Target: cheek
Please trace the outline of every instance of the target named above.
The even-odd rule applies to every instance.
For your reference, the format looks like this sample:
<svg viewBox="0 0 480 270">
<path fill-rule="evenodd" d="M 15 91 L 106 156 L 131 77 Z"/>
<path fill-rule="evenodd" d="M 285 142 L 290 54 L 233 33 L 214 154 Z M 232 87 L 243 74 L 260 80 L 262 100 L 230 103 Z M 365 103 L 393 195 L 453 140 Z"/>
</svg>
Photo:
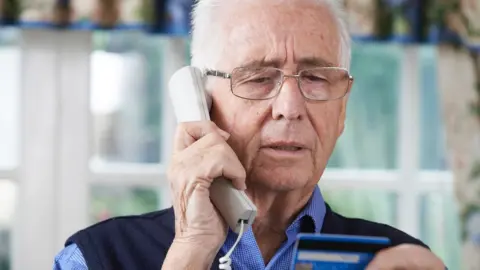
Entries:
<svg viewBox="0 0 480 270">
<path fill-rule="evenodd" d="M 327 104 L 314 104 L 308 108 L 310 120 L 317 135 L 317 155 L 321 155 L 330 154 L 334 147 L 338 136 L 338 129 L 340 112 L 339 108 L 339 104 L 335 104 L 334 102 L 330 102 Z"/>
<path fill-rule="evenodd" d="M 238 110 L 232 120 L 231 131 L 231 142 L 230 144 L 237 154 L 241 162 L 247 170 L 250 168 L 251 164 L 257 153 L 260 143 L 260 131 L 265 118 L 265 114 L 263 109 L 256 106 L 246 106 L 239 110 Z"/>
<path fill-rule="evenodd" d="M 260 104 L 252 104 L 252 101 L 237 99 L 228 103 L 222 100 L 221 106 L 215 106 L 212 112 L 212 120 L 222 129 L 226 131 L 231 135 L 228 142 L 237 155 L 239 159 L 246 169 L 249 167 L 258 150 L 260 141 L 259 138 L 259 133 L 268 110 Z"/>
</svg>

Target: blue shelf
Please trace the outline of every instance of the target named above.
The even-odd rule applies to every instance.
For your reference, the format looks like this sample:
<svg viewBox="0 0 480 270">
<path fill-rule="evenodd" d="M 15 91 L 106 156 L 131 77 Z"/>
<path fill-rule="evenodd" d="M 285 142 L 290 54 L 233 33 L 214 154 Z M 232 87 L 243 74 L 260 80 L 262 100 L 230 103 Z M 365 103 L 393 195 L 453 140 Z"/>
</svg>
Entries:
<svg viewBox="0 0 480 270">
<path fill-rule="evenodd" d="M 423 43 L 416 40 L 412 37 L 410 36 L 403 36 L 399 35 L 397 36 L 393 36 L 389 38 L 380 39 L 380 38 L 373 36 L 361 36 L 353 35 L 352 38 L 353 42 L 356 43 L 363 44 L 367 43 L 382 44 L 390 44 L 411 45 L 418 45 L 423 44 Z"/>
<path fill-rule="evenodd" d="M 119 24 L 112 28 L 104 28 L 98 25 L 91 22 L 77 22 L 64 27 L 56 25 L 52 23 L 44 22 L 19 22 L 16 26 L 23 29 L 49 29 L 72 30 L 88 31 L 97 30 L 145 30 L 146 26 L 140 23 L 136 24 Z"/>
<path fill-rule="evenodd" d="M 24 21 L 14 24 L 0 24 L 0 28 L 3 27 L 14 27 L 22 29 L 48 29 L 76 31 L 103 31 L 101 30 L 110 31 L 144 31 L 148 33 L 155 34 L 175 36 L 185 36 L 189 35 L 189 30 L 180 27 L 167 25 L 162 29 L 157 29 L 153 28 L 146 24 L 142 23 L 131 23 L 127 24 L 123 23 L 117 24 L 112 28 L 108 27 L 103 27 L 97 24 L 87 21 L 81 22 L 77 22 L 70 24 L 66 26 L 60 26 L 52 23 L 46 22 L 31 22 Z"/>
<path fill-rule="evenodd" d="M 474 46 L 467 46 L 469 50 L 474 51 L 472 52 L 480 53 L 480 45 L 476 45 Z"/>
<path fill-rule="evenodd" d="M 417 44 L 421 43 L 417 41 L 413 36 L 407 35 L 394 35 L 388 40 L 393 43 L 406 44 L 406 45 L 413 44 Z"/>
<path fill-rule="evenodd" d="M 354 42 L 363 43 L 370 43 L 370 42 L 374 43 L 382 41 L 378 38 L 378 37 L 370 35 L 352 35 L 351 37 Z"/>
<path fill-rule="evenodd" d="M 0 28 L 4 27 L 7 28 L 34 29 L 54 29 L 62 31 L 66 30 L 75 31 L 143 31 L 150 34 L 157 35 L 164 35 L 180 37 L 188 36 L 190 30 L 180 26 L 174 25 L 168 25 L 161 29 L 155 29 L 144 23 L 131 23 L 127 24 L 123 23 L 118 24 L 111 28 L 102 27 L 99 25 L 88 21 L 76 22 L 67 26 L 59 26 L 52 23 L 44 22 L 28 22 L 24 21 L 14 24 L 0 24 Z M 375 44 L 380 44 L 384 43 L 389 44 L 412 45 L 437 45 L 443 43 L 453 43 L 462 44 L 461 39 L 454 33 L 446 31 L 441 31 L 434 27 L 430 31 L 426 41 L 421 42 L 417 41 L 414 37 L 407 35 L 393 36 L 389 38 L 383 39 L 370 35 L 353 35 L 352 38 L 353 42 L 361 44 L 366 44 L 370 43 Z M 472 50 L 480 53 L 480 45 L 476 46 L 468 47 Z"/>
</svg>

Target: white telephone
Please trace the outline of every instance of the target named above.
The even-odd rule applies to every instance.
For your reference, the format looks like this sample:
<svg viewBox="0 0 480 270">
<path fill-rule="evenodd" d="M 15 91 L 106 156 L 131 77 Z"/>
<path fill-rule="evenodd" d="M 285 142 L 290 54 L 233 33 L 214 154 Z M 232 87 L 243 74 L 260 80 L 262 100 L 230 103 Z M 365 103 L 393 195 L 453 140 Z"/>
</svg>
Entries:
<svg viewBox="0 0 480 270">
<path fill-rule="evenodd" d="M 175 114 L 178 122 L 184 122 L 210 120 L 210 109 L 212 104 L 212 100 L 209 94 L 204 90 L 204 77 L 202 73 L 198 68 L 189 66 L 179 69 L 171 78 L 169 84 L 169 91 Z M 240 233 L 248 226 L 251 226 L 255 218 L 257 211 L 256 207 L 243 191 L 240 191 L 233 187 L 230 181 L 220 177 L 214 180 L 210 189 L 210 196 L 213 203 L 227 223 L 233 232 Z"/>
</svg>

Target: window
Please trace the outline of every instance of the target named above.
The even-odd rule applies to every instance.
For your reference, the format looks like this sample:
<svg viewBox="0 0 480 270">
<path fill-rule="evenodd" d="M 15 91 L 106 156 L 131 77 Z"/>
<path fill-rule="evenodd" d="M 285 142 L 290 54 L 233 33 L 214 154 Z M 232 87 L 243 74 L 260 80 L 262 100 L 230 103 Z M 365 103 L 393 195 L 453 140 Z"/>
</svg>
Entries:
<svg viewBox="0 0 480 270">
<path fill-rule="evenodd" d="M 429 183 L 433 186 L 437 185 L 437 190 L 427 191 L 420 195 L 420 238 L 426 242 L 446 263 L 450 269 L 462 269 L 461 258 L 461 241 L 459 213 L 457 202 L 453 192 L 452 176 L 448 172 L 448 165 L 445 136 L 442 119 L 439 97 L 437 93 L 437 57 L 435 47 L 426 46 L 419 49 L 419 60 L 421 76 L 420 106 L 420 168 L 424 173 L 420 180 Z M 447 188 L 441 186 L 442 180 L 452 184 Z"/>
<path fill-rule="evenodd" d="M 1 76 L 0 85 L 0 140 L 2 147 L 2 151 L 0 151 L 0 169 L 13 169 L 18 163 L 18 153 L 17 149 L 19 144 L 18 137 L 19 122 L 18 119 L 18 104 L 20 80 L 19 74 L 20 68 L 20 49 L 17 45 L 17 32 L 10 29 L 0 29 L 0 72 Z"/>
<path fill-rule="evenodd" d="M 352 51 L 352 57 L 351 72 L 355 79 L 347 108 L 347 117 L 344 134 L 340 137 L 329 163 L 329 168 L 354 169 L 397 169 L 397 150 L 396 145 L 398 138 L 398 102 L 402 61 L 402 48 L 394 45 L 376 44 L 356 44 Z"/>
<path fill-rule="evenodd" d="M 9 180 L 4 180 L 0 179 L 0 270 L 5 270 L 10 269 L 10 261 L 11 231 L 14 211 L 16 188 L 15 184 Z"/>
<path fill-rule="evenodd" d="M 94 49 L 91 55 L 91 110 L 93 118 L 93 131 L 94 150 L 92 162 L 98 168 L 108 168 L 116 165 L 124 168 L 130 164 L 139 164 L 137 172 L 141 174 L 145 165 L 158 166 L 162 161 L 162 95 L 162 64 L 163 44 L 162 39 L 137 32 L 99 32 L 94 34 L 93 39 Z M 90 185 L 90 222 L 93 223 L 113 216 L 139 214 L 157 210 L 161 207 L 161 192 L 159 188 L 162 180 L 160 176 L 162 172 L 158 171 L 158 183 L 148 187 L 136 186 L 133 174 L 132 181 L 128 186 L 117 185 L 114 181 L 110 184 Z M 100 177 L 96 178 L 101 183 L 107 179 Z"/>
<path fill-rule="evenodd" d="M 392 192 L 386 192 L 381 190 L 352 190 L 322 189 L 322 194 L 325 200 L 331 206 L 333 210 L 345 216 L 355 218 L 362 218 L 377 222 L 394 225 L 397 224 L 397 195 Z"/>
<path fill-rule="evenodd" d="M 400 228 L 426 242 L 446 263 L 452 269 L 460 269 L 460 247 L 459 220 L 452 185 L 452 179 L 447 166 L 443 128 L 437 91 L 436 48 L 429 46 L 410 48 L 385 44 L 358 44 L 353 48 L 352 73 L 355 77 L 355 83 L 348 106 L 346 126 L 344 133 L 338 142 L 327 170 L 320 183 L 325 199 L 332 207 L 342 214 L 386 223 Z"/>
<path fill-rule="evenodd" d="M 393 170 L 397 168 L 397 157 L 398 95 L 401 77 L 402 51 L 400 47 L 392 45 L 376 44 L 358 44 L 353 47 L 351 72 L 355 79 L 347 109 L 347 116 L 344 133 L 339 139 L 328 165 L 328 169 L 335 171 L 356 170 Z M 364 218 L 397 226 L 397 193 L 371 187 L 367 190 L 350 189 L 339 190 L 335 187 L 328 189 L 322 189 L 322 194 L 333 209 L 347 216 Z M 327 178 L 321 180 L 321 184 L 329 185 L 333 183 Z M 347 180 L 356 181 L 368 180 L 354 176 Z"/>
<path fill-rule="evenodd" d="M 0 79 L 0 184 L 0 270 L 9 270 L 11 263 L 11 243 L 14 211 L 16 196 L 16 190 L 17 186 L 15 181 L 16 169 L 19 159 L 19 153 L 18 149 L 19 143 L 19 119 L 18 108 L 19 88 L 20 80 L 19 76 L 20 68 L 20 51 L 18 45 L 18 32 L 11 29 L 0 29 L 0 75 L 2 79 Z"/>
<path fill-rule="evenodd" d="M 421 209 L 420 214 L 421 226 L 420 233 L 421 239 L 425 241 L 445 262 L 450 269 L 462 269 L 461 264 L 461 253 L 462 249 L 458 211 L 456 207 L 456 198 L 449 192 L 430 192 L 422 196 L 420 205 Z"/>
<path fill-rule="evenodd" d="M 93 35 L 94 50 L 91 57 L 91 108 L 93 117 L 94 159 L 109 162 L 150 163 L 161 163 L 161 142 L 162 92 L 162 40 L 142 33 L 134 32 L 101 32 Z"/>
</svg>

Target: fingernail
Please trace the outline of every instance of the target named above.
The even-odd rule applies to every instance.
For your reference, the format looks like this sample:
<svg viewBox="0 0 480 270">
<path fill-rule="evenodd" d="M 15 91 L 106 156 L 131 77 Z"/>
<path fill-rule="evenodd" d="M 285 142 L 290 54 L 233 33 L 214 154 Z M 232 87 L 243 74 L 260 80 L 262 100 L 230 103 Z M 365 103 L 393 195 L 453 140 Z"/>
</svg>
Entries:
<svg viewBox="0 0 480 270">
<path fill-rule="evenodd" d="M 243 191 L 247 189 L 246 183 L 244 181 L 242 184 L 242 189 Z"/>
</svg>

